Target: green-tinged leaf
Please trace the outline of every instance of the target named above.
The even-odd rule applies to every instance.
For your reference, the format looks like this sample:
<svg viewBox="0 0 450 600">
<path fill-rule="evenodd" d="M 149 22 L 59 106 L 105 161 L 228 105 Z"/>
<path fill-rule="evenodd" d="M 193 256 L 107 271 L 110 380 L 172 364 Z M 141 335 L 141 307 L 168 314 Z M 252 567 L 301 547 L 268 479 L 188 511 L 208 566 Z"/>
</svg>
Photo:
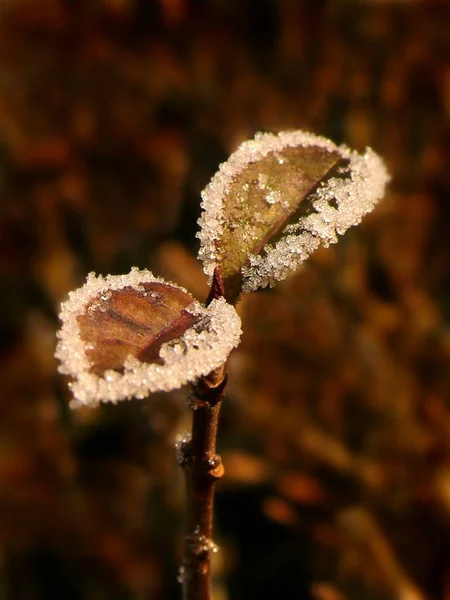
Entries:
<svg viewBox="0 0 450 600">
<path fill-rule="evenodd" d="M 234 303 L 241 292 L 272 284 L 291 271 L 322 243 L 327 244 L 336 240 L 336 232 L 341 233 L 361 218 L 381 195 L 387 176 L 384 166 L 374 153 L 362 157 L 325 139 L 302 132 L 283 132 L 278 135 L 262 134 L 241 146 L 220 169 L 203 193 L 203 214 L 200 220 L 201 230 L 199 234 L 202 243 L 199 255 L 204 264 L 205 271 L 211 276 L 215 268 L 219 269 L 224 283 L 226 299 Z M 363 182 L 366 182 L 366 198 L 358 199 Z M 365 163 L 370 163 L 377 179 L 375 186 L 370 178 L 370 167 Z"/>
<path fill-rule="evenodd" d="M 227 218 L 220 238 L 217 242 L 220 264 L 225 287 L 230 291 L 240 289 L 242 277 L 241 269 L 246 263 L 249 255 L 258 255 L 265 244 L 275 242 L 284 226 L 290 222 L 295 221 L 312 207 L 303 201 L 320 183 L 327 180 L 338 165 L 343 163 L 344 159 L 336 152 L 329 152 L 319 147 L 288 148 L 278 153 L 272 153 L 255 163 L 249 164 L 235 180 L 231 182 L 225 210 Z"/>
</svg>

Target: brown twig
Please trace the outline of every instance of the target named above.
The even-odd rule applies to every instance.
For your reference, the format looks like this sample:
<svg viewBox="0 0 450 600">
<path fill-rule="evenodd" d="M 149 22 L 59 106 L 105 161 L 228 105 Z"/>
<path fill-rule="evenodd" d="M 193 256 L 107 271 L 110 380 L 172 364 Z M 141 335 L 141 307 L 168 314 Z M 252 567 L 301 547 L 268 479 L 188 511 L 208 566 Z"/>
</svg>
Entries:
<svg viewBox="0 0 450 600">
<path fill-rule="evenodd" d="M 185 538 L 182 570 L 183 600 L 211 600 L 211 557 L 216 548 L 212 540 L 214 489 L 215 483 L 223 474 L 224 470 L 220 456 L 216 454 L 216 439 L 220 407 L 226 382 L 226 375 L 223 367 L 214 371 L 209 375 L 200 379 L 194 387 L 190 403 L 192 410 L 192 437 L 181 439 L 178 444 L 177 451 L 179 461 L 185 471 L 187 495 L 187 534 Z"/>
<path fill-rule="evenodd" d="M 212 301 L 212 300 L 220 298 L 225 296 L 225 289 L 222 275 L 220 270 L 217 266 L 214 270 L 212 284 L 207 298 L 205 303 L 207 307 Z"/>
<path fill-rule="evenodd" d="M 220 408 L 224 393 L 227 377 L 224 365 L 205 376 L 199 379 L 193 387 L 190 403 L 192 411 L 192 435 L 188 438 L 183 438 L 178 442 L 177 457 L 185 472 L 187 497 L 187 533 L 184 543 L 184 553 L 181 576 L 184 600 L 211 600 L 211 559 L 216 547 L 212 540 L 214 491 L 216 481 L 222 477 L 224 470 L 220 456 L 216 452 L 216 441 Z M 223 295 L 223 286 L 219 271 L 216 269 L 207 303 Z"/>
</svg>

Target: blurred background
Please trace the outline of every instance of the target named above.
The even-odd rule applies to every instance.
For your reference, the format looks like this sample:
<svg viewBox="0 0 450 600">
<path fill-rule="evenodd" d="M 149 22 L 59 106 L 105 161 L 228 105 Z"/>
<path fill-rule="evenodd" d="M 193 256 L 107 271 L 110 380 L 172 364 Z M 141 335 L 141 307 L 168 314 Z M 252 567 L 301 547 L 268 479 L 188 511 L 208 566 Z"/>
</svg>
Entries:
<svg viewBox="0 0 450 600">
<path fill-rule="evenodd" d="M 450 119 L 450 4 L 446 1 L 240 0 L 0 0 L 0 600 L 160 600 L 180 599 L 177 579 L 183 522 L 183 479 L 174 458 L 174 437 L 190 425 L 185 391 L 152 396 L 148 401 L 70 412 L 67 382 L 58 373 L 53 355 L 59 305 L 70 290 L 82 284 L 88 272 L 123 273 L 135 265 L 182 284 L 203 300 L 208 286 L 196 258 L 200 192 L 229 153 L 257 131 L 304 128 L 362 150 L 369 145 L 385 158 L 393 178 L 385 200 L 362 226 L 349 231 L 336 246 L 318 252 L 299 273 L 274 289 L 246 296 L 239 306 L 245 330 L 241 347 L 230 357 L 228 394 L 223 409 L 219 445 L 227 470 L 217 492 L 215 600 L 294 598 L 325 600 L 450 599 L 450 172 L 448 127 Z"/>
</svg>

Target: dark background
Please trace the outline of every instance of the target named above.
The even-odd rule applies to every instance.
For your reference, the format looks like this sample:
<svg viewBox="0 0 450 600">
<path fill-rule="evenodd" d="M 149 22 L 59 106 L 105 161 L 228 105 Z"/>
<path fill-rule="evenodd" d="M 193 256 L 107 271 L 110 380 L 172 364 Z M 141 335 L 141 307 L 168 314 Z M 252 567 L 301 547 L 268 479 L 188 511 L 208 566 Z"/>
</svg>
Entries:
<svg viewBox="0 0 450 600">
<path fill-rule="evenodd" d="M 184 391 L 73 414 L 68 408 L 69 392 L 53 358 L 59 303 L 93 270 L 101 274 L 128 272 L 133 264 L 184 284 L 202 300 L 207 284 L 196 259 L 200 192 L 223 160 L 243 141 L 259 131 L 305 128 L 361 150 L 368 144 L 385 158 L 393 178 L 385 200 L 361 227 L 349 231 L 339 244 L 317 253 L 299 273 L 273 290 L 250 295 L 239 304 L 244 330 L 242 345 L 230 358 L 230 385 L 224 408 L 219 442 L 227 470 L 217 495 L 215 600 L 306 598 L 325 600 L 450 599 L 450 172 L 448 130 L 450 115 L 450 8 L 448 2 L 366 2 L 311 0 L 90 0 L 0 0 L 0 600 L 128 600 L 180 598 L 176 577 L 180 556 L 184 485 L 174 458 L 174 437 L 189 426 Z"/>
</svg>

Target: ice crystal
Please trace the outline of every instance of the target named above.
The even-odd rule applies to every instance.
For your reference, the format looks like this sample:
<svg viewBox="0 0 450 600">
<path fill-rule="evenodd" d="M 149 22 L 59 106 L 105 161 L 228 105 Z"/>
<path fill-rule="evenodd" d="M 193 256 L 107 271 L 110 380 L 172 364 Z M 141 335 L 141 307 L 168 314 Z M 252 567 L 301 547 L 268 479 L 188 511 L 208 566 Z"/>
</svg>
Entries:
<svg viewBox="0 0 450 600">
<path fill-rule="evenodd" d="M 94 406 L 102 402 L 116 402 L 134 397 L 142 399 L 152 392 L 173 390 L 210 372 L 225 362 L 230 351 L 238 344 L 241 332 L 239 318 L 233 307 L 227 304 L 224 299 L 215 300 L 206 308 L 194 300 L 185 310 L 197 318 L 195 324 L 184 332 L 183 336 L 162 344 L 159 353 L 159 362 L 149 364 L 129 355 L 125 361 L 121 372 L 109 368 L 101 375 L 94 373 L 87 352 L 90 346 L 89 340 L 84 340 L 80 334 L 79 318 L 88 310 L 101 310 L 101 300 L 111 292 L 130 288 L 145 293 L 144 283 L 158 283 L 188 293 L 183 288 L 153 276 L 151 272 L 134 268 L 128 275 L 101 277 L 90 274 L 85 285 L 69 294 L 69 299 L 62 304 L 60 317 L 63 324 L 58 334 L 59 339 L 55 355 L 62 362 L 59 371 L 76 379 L 70 385 L 74 398 L 72 408 L 84 405 Z"/>
<path fill-rule="evenodd" d="M 370 148 L 362 155 L 343 146 L 338 146 L 326 138 L 301 131 L 290 131 L 277 134 L 257 134 L 254 139 L 243 143 L 220 168 L 202 194 L 203 213 L 199 220 L 201 229 L 198 235 L 201 242 L 199 257 L 203 262 L 205 272 L 211 277 L 215 268 L 225 261 L 232 250 L 236 256 L 236 264 L 241 261 L 240 274 L 242 291 L 246 292 L 270 285 L 284 278 L 293 271 L 313 252 L 321 245 L 326 246 L 337 241 L 337 234 L 341 235 L 351 226 L 358 224 L 364 215 L 371 211 L 382 195 L 389 177 L 383 161 Z M 242 190 L 248 195 L 252 184 L 244 173 L 249 166 L 273 155 L 279 173 L 286 177 L 287 170 L 296 168 L 287 152 L 295 148 L 316 149 L 324 156 L 336 157 L 336 173 L 330 177 L 322 177 L 325 172 L 316 174 L 318 186 L 311 186 L 311 193 L 307 192 L 308 209 L 303 211 L 296 222 L 283 223 L 277 243 L 270 244 L 270 234 L 261 249 L 255 240 L 255 252 L 239 252 L 239 248 L 230 248 L 230 243 L 234 245 L 229 233 L 236 230 L 235 222 L 240 218 L 235 201 L 229 194 L 236 194 L 236 183 L 242 179 Z M 277 185 L 277 172 L 271 167 L 270 177 L 262 171 L 257 177 L 256 186 L 262 192 L 269 211 L 285 209 L 286 216 L 295 214 L 296 206 L 284 194 L 284 189 Z M 235 234 L 245 243 L 250 243 L 255 236 L 252 227 L 258 219 L 259 212 L 249 207 L 245 227 Z M 276 221 L 270 221 L 272 213 L 266 212 L 264 217 L 255 226 L 262 232 L 266 222 L 268 232 Z M 292 193 L 293 180 L 284 179 L 287 192 Z M 311 162 L 314 173 L 314 156 Z"/>
<path fill-rule="evenodd" d="M 178 583 L 183 584 L 185 580 L 185 568 L 184 566 L 180 566 L 178 572 L 177 579 Z"/>
<path fill-rule="evenodd" d="M 186 462 L 190 450 L 190 446 L 192 435 L 190 432 L 185 432 L 178 435 L 175 444 L 175 449 L 176 459 L 178 464 L 182 465 Z"/>
<path fill-rule="evenodd" d="M 281 197 L 281 192 L 275 189 L 270 189 L 267 193 L 265 197 L 266 202 L 269 204 L 275 204 L 280 201 Z"/>
<path fill-rule="evenodd" d="M 215 554 L 219 551 L 219 547 L 210 539 L 200 533 L 200 528 L 201 527 L 197 526 L 192 534 L 186 537 L 190 543 L 192 553 L 197 556 L 203 556 L 211 553 Z"/>
</svg>

